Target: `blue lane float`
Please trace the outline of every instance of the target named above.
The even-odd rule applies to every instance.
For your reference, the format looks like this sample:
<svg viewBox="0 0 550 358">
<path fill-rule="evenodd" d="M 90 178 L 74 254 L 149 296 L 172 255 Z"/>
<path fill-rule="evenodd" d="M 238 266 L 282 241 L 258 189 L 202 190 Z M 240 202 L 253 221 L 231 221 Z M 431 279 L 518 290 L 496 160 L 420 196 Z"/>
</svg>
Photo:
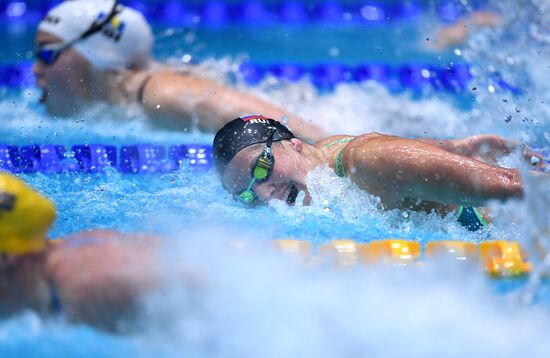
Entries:
<svg viewBox="0 0 550 358">
<path fill-rule="evenodd" d="M 8 171 L 14 173 L 23 173 L 30 174 L 34 173 L 53 174 L 65 172 L 76 172 L 92 174 L 97 173 L 103 173 L 106 168 L 112 168 L 122 173 L 143 174 L 170 173 L 184 168 L 196 171 L 208 171 L 212 166 L 212 149 L 210 145 L 192 144 L 183 144 L 166 147 L 161 145 L 151 144 L 140 144 L 124 145 L 119 148 L 111 145 L 97 144 L 83 144 L 73 145 L 69 151 L 64 145 L 42 144 L 19 146 L 0 144 L 0 170 Z"/>
<path fill-rule="evenodd" d="M 154 173 L 168 171 L 165 167 L 165 163 L 166 151 L 164 147 L 159 145 L 143 144 L 136 144 L 138 145 L 122 146 L 120 150 L 120 164 L 119 168 L 121 172 L 128 173 Z"/>
<path fill-rule="evenodd" d="M 0 171 L 29 174 L 38 173 L 46 174 L 71 173 L 81 173 L 92 174 L 103 173 L 108 168 L 129 174 L 158 174 L 174 172 L 181 169 L 204 172 L 210 170 L 213 166 L 211 145 L 199 144 L 183 144 L 167 146 L 141 143 L 143 144 L 124 145 L 119 148 L 113 145 L 97 144 L 80 144 L 74 145 L 68 150 L 66 146 L 51 144 L 39 144 L 19 146 L 0 144 Z M 550 148 L 532 147 L 534 151 L 541 154 L 545 159 L 546 166 L 545 171 L 550 171 Z"/>
<path fill-rule="evenodd" d="M 267 76 L 272 76 L 281 80 L 295 82 L 306 78 L 320 90 L 332 90 L 341 83 L 361 83 L 367 81 L 374 81 L 384 85 L 392 92 L 410 90 L 414 92 L 422 92 L 427 89 L 434 91 L 440 91 L 456 93 L 465 92 L 473 78 L 469 63 L 453 63 L 443 67 L 437 67 L 432 65 L 419 63 L 412 63 L 396 66 L 380 63 L 366 63 L 354 65 L 350 65 L 339 63 L 324 63 L 305 66 L 297 63 L 285 62 L 266 65 L 250 62 L 244 62 L 239 67 L 239 71 L 244 81 L 250 85 L 257 85 Z M 0 65 L 0 86 L 11 88 L 25 88 L 33 85 L 32 63 L 25 62 L 17 64 Z M 496 86 L 515 95 L 519 95 L 523 93 L 521 89 L 507 82 L 500 73 L 496 72 L 488 76 Z"/>
<path fill-rule="evenodd" d="M 64 155 L 66 150 L 65 146 L 48 144 L 44 144 L 42 145 L 33 145 L 23 146 L 19 148 L 19 163 L 21 172 L 26 173 L 35 173 L 40 172 L 47 174 L 59 173 L 66 169 L 63 164 Z"/>
<path fill-rule="evenodd" d="M 442 0 L 429 2 L 416 0 L 402 1 L 392 1 L 374 0 L 366 2 L 362 1 L 341 1 L 329 0 L 306 3 L 294 0 L 286 0 L 266 2 L 257 0 L 241 1 L 203 1 L 148 0 L 129 0 L 121 2 L 143 13 L 148 20 L 156 24 L 193 27 L 200 26 L 222 26 L 228 24 L 236 24 L 246 26 L 264 26 L 279 23 L 288 24 L 306 24 L 310 23 L 368 25 L 415 19 L 422 13 L 429 12 L 436 15 L 443 21 L 452 22 L 470 11 L 486 7 L 486 0 L 471 0 L 465 3 L 460 1 Z M 49 9 L 61 2 L 60 0 L 47 1 L 37 0 L 0 1 L 0 23 L 22 23 L 34 25 L 46 14 Z"/>
<path fill-rule="evenodd" d="M 35 78 L 32 72 L 32 63 L 28 62 L 23 62 L 21 63 L 17 63 L 0 65 L 0 86 L 11 88 L 18 87 L 29 87 L 35 84 Z"/>
<path fill-rule="evenodd" d="M 19 160 L 19 148 L 15 146 L 9 145 L 4 145 L 0 144 L 0 169 L 14 173 L 19 172 L 20 165 Z"/>
<path fill-rule="evenodd" d="M 250 85 L 257 85 L 267 76 L 272 76 L 279 79 L 294 82 L 299 81 L 306 77 L 320 90 L 332 90 L 341 83 L 362 83 L 368 81 L 373 81 L 385 85 L 391 92 L 410 91 L 420 93 L 426 90 L 456 93 L 469 91 L 469 84 L 474 78 L 471 72 L 470 65 L 466 63 L 452 63 L 445 67 L 438 67 L 427 64 L 415 63 L 405 64 L 401 66 L 392 66 L 381 63 L 367 63 L 355 65 L 349 65 L 338 63 L 327 63 L 308 66 L 289 63 L 270 65 L 264 65 L 251 62 L 246 62 L 240 65 L 240 72 L 245 82 Z M 500 89 L 516 95 L 522 94 L 522 90 L 506 81 L 498 73 L 488 76 Z"/>
<path fill-rule="evenodd" d="M 340 83 L 361 83 L 367 81 L 374 81 L 384 85 L 392 92 L 410 90 L 416 92 L 422 92 L 427 89 L 438 91 L 457 93 L 468 91 L 468 86 L 473 78 L 470 69 L 470 65 L 466 63 L 454 63 L 444 67 L 437 67 L 429 64 L 411 63 L 398 66 L 392 66 L 381 63 L 366 63 L 355 65 L 348 65 L 336 63 L 324 63 L 307 66 L 295 63 L 285 62 L 267 65 L 263 65 L 251 62 L 244 62 L 239 67 L 239 71 L 244 81 L 250 85 L 257 85 L 268 75 L 285 81 L 296 82 L 308 78 L 319 90 L 332 90 Z M 17 64 L 0 65 L 0 87 L 15 88 L 24 88 L 34 85 L 34 77 L 32 73 L 32 63 L 24 62 Z M 521 95 L 523 91 L 505 80 L 500 73 L 496 72 L 488 76 L 498 88 L 516 95 Z"/>
<path fill-rule="evenodd" d="M 78 164 L 78 171 L 89 173 L 95 173 L 102 172 L 104 167 L 117 167 L 117 149 L 115 146 L 98 144 L 84 144 L 82 145 L 74 145 L 72 148 L 75 160 Z"/>
</svg>

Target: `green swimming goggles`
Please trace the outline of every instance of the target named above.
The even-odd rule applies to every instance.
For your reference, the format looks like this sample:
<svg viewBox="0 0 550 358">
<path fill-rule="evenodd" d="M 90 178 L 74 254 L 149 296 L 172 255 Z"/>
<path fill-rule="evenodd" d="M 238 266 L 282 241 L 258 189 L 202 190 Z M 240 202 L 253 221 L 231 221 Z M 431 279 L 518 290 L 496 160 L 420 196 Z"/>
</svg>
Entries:
<svg viewBox="0 0 550 358">
<path fill-rule="evenodd" d="M 272 127 L 269 127 L 269 136 L 262 152 L 252 169 L 252 179 L 247 188 L 238 195 L 238 199 L 243 203 L 251 206 L 257 203 L 258 197 L 253 188 L 254 183 L 261 183 L 266 181 L 270 176 L 274 167 L 275 159 L 272 152 L 272 148 L 271 148 L 276 128 Z"/>
</svg>

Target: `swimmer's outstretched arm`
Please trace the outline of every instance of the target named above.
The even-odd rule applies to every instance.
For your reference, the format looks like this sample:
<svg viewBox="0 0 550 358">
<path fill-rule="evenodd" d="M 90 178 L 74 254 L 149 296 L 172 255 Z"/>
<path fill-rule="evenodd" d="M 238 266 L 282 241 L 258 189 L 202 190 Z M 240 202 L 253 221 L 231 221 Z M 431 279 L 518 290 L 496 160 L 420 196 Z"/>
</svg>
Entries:
<svg viewBox="0 0 550 358">
<path fill-rule="evenodd" d="M 544 167 L 544 157 L 533 151 L 527 146 L 515 141 L 504 138 L 497 135 L 486 134 L 482 134 L 454 140 L 440 140 L 420 138 L 415 140 L 428 144 L 436 146 L 456 154 L 465 156 L 482 161 L 489 164 L 497 164 L 497 160 L 521 148 L 523 156 L 529 164 L 539 167 Z M 537 162 L 533 162 L 533 157 L 537 158 Z"/>
<path fill-rule="evenodd" d="M 143 93 L 143 107 L 148 115 L 167 124 L 171 127 L 184 129 L 196 124 L 198 128 L 205 131 L 214 132 L 221 128 L 224 124 L 240 116 L 250 114 L 259 114 L 279 120 L 288 114 L 289 126 L 297 136 L 309 141 L 314 141 L 322 138 L 325 134 L 318 126 L 265 101 L 229 88 L 209 79 L 179 75 L 170 71 L 162 71 L 154 74 L 148 82 Z M 196 117 L 196 123 L 192 119 Z"/>
<path fill-rule="evenodd" d="M 482 206 L 492 199 L 502 200 L 522 196 L 522 188 L 519 171 L 486 164 L 480 161 L 455 154 L 436 146 L 419 141 L 387 136 L 381 136 L 364 142 L 348 150 L 344 159 L 351 179 L 372 193 L 380 196 L 385 203 L 393 206 L 405 199 L 417 199 L 455 205 Z"/>
</svg>

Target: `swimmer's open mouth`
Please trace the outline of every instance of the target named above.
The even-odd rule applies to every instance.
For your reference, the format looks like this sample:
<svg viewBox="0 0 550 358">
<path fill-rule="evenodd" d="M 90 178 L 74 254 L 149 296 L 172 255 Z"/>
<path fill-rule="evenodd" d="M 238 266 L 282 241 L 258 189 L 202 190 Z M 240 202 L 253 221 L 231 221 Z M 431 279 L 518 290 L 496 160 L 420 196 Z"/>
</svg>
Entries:
<svg viewBox="0 0 550 358">
<path fill-rule="evenodd" d="M 42 104 L 46 102 L 48 98 L 48 92 L 45 90 L 43 90 L 42 94 L 39 100 L 40 103 Z"/>
<path fill-rule="evenodd" d="M 294 205 L 299 192 L 295 185 L 294 184 L 290 184 L 288 189 L 289 193 L 287 197 L 286 201 L 288 205 Z"/>
</svg>

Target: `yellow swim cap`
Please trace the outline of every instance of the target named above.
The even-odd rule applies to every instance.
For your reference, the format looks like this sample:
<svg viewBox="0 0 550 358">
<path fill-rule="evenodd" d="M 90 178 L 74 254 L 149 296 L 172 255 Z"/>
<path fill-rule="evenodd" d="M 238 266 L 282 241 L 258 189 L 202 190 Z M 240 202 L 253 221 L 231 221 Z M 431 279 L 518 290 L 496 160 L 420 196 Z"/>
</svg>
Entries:
<svg viewBox="0 0 550 358">
<path fill-rule="evenodd" d="M 49 200 L 36 192 L 23 182 L 15 177 L 2 172 L 0 172 L 0 253 L 13 254 L 22 254 L 34 252 L 42 250 L 46 243 L 46 237 L 49 227 L 55 219 L 56 215 L 55 205 Z"/>
</svg>

